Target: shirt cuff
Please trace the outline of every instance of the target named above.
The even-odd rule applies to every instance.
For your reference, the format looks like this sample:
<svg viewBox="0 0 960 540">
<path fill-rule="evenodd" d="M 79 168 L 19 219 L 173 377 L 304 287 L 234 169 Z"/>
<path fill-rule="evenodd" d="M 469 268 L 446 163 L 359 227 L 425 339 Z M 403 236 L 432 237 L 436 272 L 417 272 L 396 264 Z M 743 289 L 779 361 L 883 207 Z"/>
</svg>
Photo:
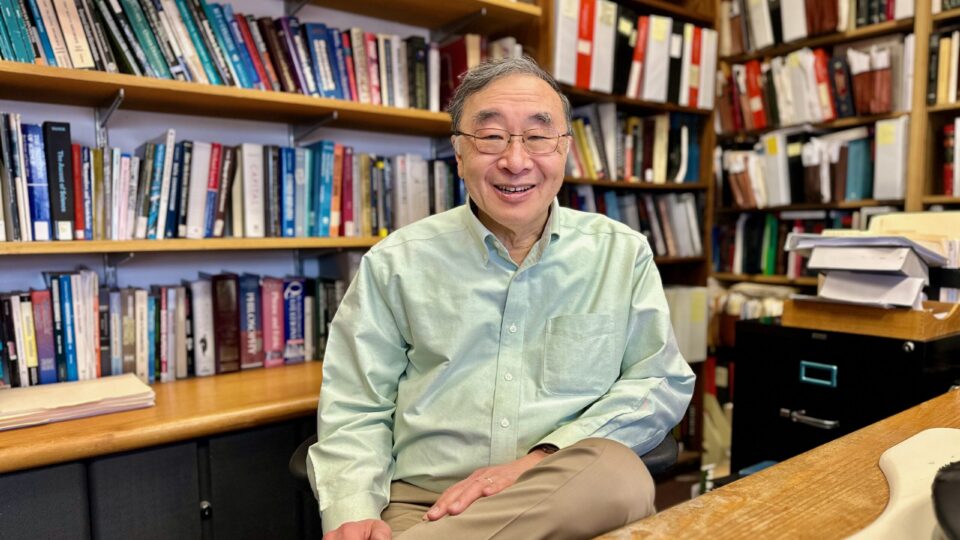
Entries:
<svg viewBox="0 0 960 540">
<path fill-rule="evenodd" d="M 370 519 L 380 519 L 381 513 L 386 506 L 388 501 L 382 495 L 372 492 L 360 492 L 338 500 L 321 510 L 321 523 L 324 535 L 348 522 Z"/>
</svg>

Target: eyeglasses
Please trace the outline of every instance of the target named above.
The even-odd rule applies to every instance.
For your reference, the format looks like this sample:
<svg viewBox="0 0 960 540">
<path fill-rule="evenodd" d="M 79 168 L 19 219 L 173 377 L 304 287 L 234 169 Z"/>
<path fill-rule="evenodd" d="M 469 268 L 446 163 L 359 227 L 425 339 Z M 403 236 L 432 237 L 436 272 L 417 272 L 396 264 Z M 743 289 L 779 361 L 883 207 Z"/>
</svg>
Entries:
<svg viewBox="0 0 960 540">
<path fill-rule="evenodd" d="M 559 134 L 556 130 L 545 128 L 535 128 L 526 130 L 521 134 L 513 134 L 499 128 L 482 128 L 471 134 L 459 131 L 452 132 L 454 136 L 464 136 L 472 139 L 475 147 L 479 152 L 486 154 L 501 154 L 506 150 L 514 137 L 520 137 L 524 148 L 530 155 L 539 155 L 550 154 L 557 150 L 561 138 L 570 136 L 570 133 Z"/>
</svg>

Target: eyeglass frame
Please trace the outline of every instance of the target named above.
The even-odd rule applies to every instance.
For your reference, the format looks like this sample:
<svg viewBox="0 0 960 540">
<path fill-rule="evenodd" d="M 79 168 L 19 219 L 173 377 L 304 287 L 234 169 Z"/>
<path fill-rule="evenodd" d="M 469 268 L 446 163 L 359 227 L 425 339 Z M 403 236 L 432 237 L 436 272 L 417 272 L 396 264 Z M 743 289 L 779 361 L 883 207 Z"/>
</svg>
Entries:
<svg viewBox="0 0 960 540">
<path fill-rule="evenodd" d="M 559 148 L 560 140 L 565 137 L 573 137 L 572 132 L 558 133 L 555 138 L 556 140 L 556 145 L 552 150 L 542 153 L 533 153 L 527 148 L 524 136 L 527 132 L 542 128 L 531 128 L 520 134 L 515 134 L 511 133 L 507 130 L 498 128 L 479 128 L 495 130 L 508 134 L 508 140 L 505 148 L 499 152 L 495 153 L 488 153 L 479 150 L 476 139 L 477 139 L 476 132 L 472 134 L 457 130 L 451 132 L 451 136 L 465 136 L 471 139 L 476 150 L 485 155 L 499 155 L 507 150 L 515 137 L 521 137 L 521 145 L 528 154 L 541 156 L 551 154 Z"/>
</svg>

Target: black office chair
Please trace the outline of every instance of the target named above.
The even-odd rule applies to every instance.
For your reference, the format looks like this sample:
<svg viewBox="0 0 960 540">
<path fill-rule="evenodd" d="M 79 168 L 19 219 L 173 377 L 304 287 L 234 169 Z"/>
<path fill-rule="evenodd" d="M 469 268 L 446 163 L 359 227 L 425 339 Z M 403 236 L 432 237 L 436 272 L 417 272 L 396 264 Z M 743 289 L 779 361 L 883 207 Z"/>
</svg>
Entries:
<svg viewBox="0 0 960 540">
<path fill-rule="evenodd" d="M 652 476 L 656 477 L 664 474 L 670 470 L 676 463 L 678 455 L 678 444 L 674 437 L 668 434 L 659 445 L 652 450 L 640 456 Z M 298 487 L 302 490 L 313 493 L 307 474 L 306 460 L 309 447 L 317 441 L 317 435 L 314 434 L 303 442 L 296 450 L 289 461 L 289 469 Z"/>
</svg>

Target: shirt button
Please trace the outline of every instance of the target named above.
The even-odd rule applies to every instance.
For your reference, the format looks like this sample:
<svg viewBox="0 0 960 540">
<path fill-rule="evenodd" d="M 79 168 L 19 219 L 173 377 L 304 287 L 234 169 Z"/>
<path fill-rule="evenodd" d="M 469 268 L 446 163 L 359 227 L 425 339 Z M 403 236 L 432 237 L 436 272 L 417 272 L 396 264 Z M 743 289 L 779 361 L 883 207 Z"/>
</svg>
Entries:
<svg viewBox="0 0 960 540">
<path fill-rule="evenodd" d="M 507 428 L 510 426 L 510 422 L 507 418 L 503 418 L 500 422 L 501 427 L 506 428 Z"/>
<path fill-rule="evenodd" d="M 508 373 L 507 372 L 504 376 L 504 379 L 507 381 L 512 381 L 513 379 L 513 378 L 512 374 Z"/>
<path fill-rule="evenodd" d="M 518 329 L 516 325 L 514 324 L 513 324 L 508 329 L 510 333 L 516 333 Z"/>
</svg>

